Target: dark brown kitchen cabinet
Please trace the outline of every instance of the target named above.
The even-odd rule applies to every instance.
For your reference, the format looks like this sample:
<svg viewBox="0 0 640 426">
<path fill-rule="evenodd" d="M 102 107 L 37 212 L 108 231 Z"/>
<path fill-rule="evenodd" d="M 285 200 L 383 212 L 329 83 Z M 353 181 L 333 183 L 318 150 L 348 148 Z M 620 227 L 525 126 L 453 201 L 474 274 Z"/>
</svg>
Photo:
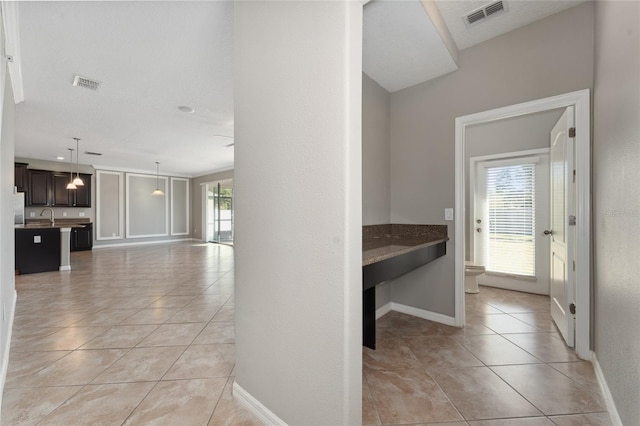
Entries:
<svg viewBox="0 0 640 426">
<path fill-rule="evenodd" d="M 72 206 L 73 200 L 72 190 L 68 190 L 66 187 L 71 180 L 69 173 L 60 173 L 54 172 L 52 175 L 53 182 L 53 186 L 51 204 L 53 206 L 61 207 L 68 206 Z"/>
<path fill-rule="evenodd" d="M 51 206 L 53 179 L 53 174 L 51 171 L 28 169 L 28 180 L 27 203 L 28 206 Z"/>
<path fill-rule="evenodd" d="M 76 190 L 73 193 L 72 207 L 91 207 L 91 174 L 82 174 L 81 172 L 80 177 L 83 180 L 84 184 L 83 186 L 78 186 Z"/>
<path fill-rule="evenodd" d="M 26 192 L 28 188 L 28 174 L 27 163 L 14 163 L 14 186 L 16 186 L 18 192 Z"/>
</svg>

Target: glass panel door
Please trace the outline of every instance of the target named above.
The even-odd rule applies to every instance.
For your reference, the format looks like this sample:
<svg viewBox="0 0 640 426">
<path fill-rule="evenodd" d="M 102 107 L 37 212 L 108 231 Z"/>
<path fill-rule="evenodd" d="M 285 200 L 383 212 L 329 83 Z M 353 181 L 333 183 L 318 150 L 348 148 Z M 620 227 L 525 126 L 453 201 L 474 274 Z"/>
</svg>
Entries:
<svg viewBox="0 0 640 426">
<path fill-rule="evenodd" d="M 229 244 L 233 244 L 233 189 L 231 180 L 228 180 L 206 185 L 206 240 L 210 242 Z"/>
</svg>

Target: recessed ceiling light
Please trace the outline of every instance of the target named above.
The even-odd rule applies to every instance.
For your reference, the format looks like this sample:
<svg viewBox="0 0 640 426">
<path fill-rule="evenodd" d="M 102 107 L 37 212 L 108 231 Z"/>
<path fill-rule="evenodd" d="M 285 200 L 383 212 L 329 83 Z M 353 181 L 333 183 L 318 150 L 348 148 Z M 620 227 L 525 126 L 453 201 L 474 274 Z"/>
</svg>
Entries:
<svg viewBox="0 0 640 426">
<path fill-rule="evenodd" d="M 64 160 L 64 157 L 61 156 L 57 156 L 56 159 L 59 160 Z"/>
<path fill-rule="evenodd" d="M 188 113 L 194 113 L 195 110 L 191 107 L 187 106 L 179 106 L 178 109 L 183 112 Z"/>
</svg>

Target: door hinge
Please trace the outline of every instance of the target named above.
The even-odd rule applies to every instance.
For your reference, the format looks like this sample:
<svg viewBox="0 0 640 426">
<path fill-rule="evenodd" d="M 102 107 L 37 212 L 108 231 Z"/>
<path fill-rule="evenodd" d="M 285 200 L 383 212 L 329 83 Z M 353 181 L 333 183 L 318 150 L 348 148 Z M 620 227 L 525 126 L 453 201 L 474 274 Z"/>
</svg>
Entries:
<svg viewBox="0 0 640 426">
<path fill-rule="evenodd" d="M 576 270 L 575 259 L 573 262 L 573 271 L 575 271 Z"/>
<path fill-rule="evenodd" d="M 569 306 L 570 313 L 573 315 L 577 314 L 576 313 L 576 305 L 573 303 L 572 302 Z"/>
<path fill-rule="evenodd" d="M 576 135 L 576 129 L 575 127 L 571 127 L 570 129 L 569 127 L 569 136 L 570 138 L 574 138 Z"/>
<path fill-rule="evenodd" d="M 574 215 L 570 215 L 568 218 L 568 225 L 571 226 L 576 226 L 576 216 Z"/>
<path fill-rule="evenodd" d="M 577 182 L 576 181 L 576 171 L 574 168 L 573 173 L 573 183 Z"/>
</svg>

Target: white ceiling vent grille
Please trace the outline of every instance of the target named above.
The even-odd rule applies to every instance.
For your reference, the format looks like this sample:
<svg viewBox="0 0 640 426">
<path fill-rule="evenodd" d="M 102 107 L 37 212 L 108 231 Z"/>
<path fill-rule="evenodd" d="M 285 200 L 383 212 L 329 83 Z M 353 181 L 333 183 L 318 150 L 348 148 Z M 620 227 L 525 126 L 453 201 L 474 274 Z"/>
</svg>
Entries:
<svg viewBox="0 0 640 426">
<path fill-rule="evenodd" d="M 76 75 L 73 82 L 73 86 L 85 88 L 96 92 L 100 89 L 102 82 L 77 75 Z"/>
<path fill-rule="evenodd" d="M 506 11 L 506 5 L 504 1 L 501 0 L 488 4 L 465 15 L 463 19 L 467 27 L 474 25 L 484 20 L 489 17 L 498 13 Z"/>
</svg>

